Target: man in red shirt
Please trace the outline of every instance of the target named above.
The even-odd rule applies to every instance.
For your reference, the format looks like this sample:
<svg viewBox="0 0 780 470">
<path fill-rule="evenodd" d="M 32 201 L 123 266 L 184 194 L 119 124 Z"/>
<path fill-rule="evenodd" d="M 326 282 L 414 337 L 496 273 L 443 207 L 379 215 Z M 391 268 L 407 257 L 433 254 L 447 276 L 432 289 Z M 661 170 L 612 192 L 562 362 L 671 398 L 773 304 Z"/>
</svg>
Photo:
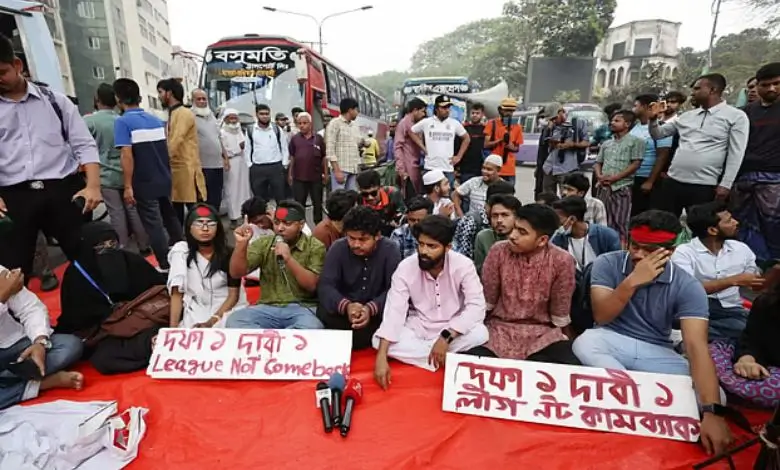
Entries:
<svg viewBox="0 0 780 470">
<path fill-rule="evenodd" d="M 402 182 L 401 188 L 406 192 L 407 182 L 411 183 L 416 194 L 421 194 L 423 189 L 421 172 L 419 163 L 422 149 L 409 137 L 413 125 L 417 122 L 426 117 L 426 112 L 427 106 L 425 102 L 417 97 L 409 101 L 406 114 L 397 125 L 394 140 L 394 155 L 396 162 L 396 170 Z M 405 198 L 408 199 L 413 195 L 405 194 Z"/>
</svg>

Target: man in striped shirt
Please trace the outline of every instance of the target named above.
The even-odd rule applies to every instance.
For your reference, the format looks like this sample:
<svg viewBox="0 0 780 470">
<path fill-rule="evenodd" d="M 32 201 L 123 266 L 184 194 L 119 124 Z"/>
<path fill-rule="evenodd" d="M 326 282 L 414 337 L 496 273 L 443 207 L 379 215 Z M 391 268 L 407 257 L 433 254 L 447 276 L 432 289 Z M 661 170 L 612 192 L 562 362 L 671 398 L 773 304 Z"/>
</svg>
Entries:
<svg viewBox="0 0 780 470">
<path fill-rule="evenodd" d="M 131 79 L 121 78 L 114 82 L 113 87 L 119 107 L 124 113 L 115 122 L 114 134 L 115 146 L 120 149 L 121 155 L 120 159 L 123 172 L 123 196 L 126 204 L 136 206 L 143 225 L 149 237 L 151 246 L 161 270 L 168 271 L 168 256 L 169 236 L 171 245 L 183 239 L 182 227 L 176 215 L 171 201 L 172 181 L 165 125 L 160 119 L 140 108 L 141 99 L 139 85 Z"/>
<path fill-rule="evenodd" d="M 356 177 L 361 160 L 359 148 L 363 140 L 356 120 L 359 113 L 358 101 L 353 98 L 343 98 L 340 103 L 340 117 L 332 120 L 326 128 L 326 159 L 330 162 L 331 170 L 331 190 L 342 189 L 357 190 Z"/>
</svg>

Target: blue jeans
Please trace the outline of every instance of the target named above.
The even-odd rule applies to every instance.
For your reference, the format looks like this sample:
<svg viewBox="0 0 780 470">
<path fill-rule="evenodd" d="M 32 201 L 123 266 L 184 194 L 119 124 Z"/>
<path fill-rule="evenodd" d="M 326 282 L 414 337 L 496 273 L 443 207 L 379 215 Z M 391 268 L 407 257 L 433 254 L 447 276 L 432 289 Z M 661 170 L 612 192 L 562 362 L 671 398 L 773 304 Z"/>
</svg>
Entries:
<svg viewBox="0 0 780 470">
<path fill-rule="evenodd" d="M 671 346 L 667 347 L 646 342 L 624 335 L 603 327 L 588 329 L 574 341 L 573 348 L 574 353 L 584 366 L 676 375 L 690 375 L 689 364 L 686 358 L 676 352 Z"/>
<path fill-rule="evenodd" d="M 284 306 L 260 304 L 235 311 L 227 317 L 226 328 L 259 329 L 324 329 L 323 325 L 312 310 L 299 304 L 288 304 Z"/>
<path fill-rule="evenodd" d="M 710 298 L 709 301 L 709 341 L 720 340 L 725 340 L 734 341 L 738 340 L 746 326 L 749 311 L 741 307 L 724 308 L 721 304 L 719 300 Z"/>
<path fill-rule="evenodd" d="M 31 380 L 14 375 L 5 369 L 9 364 L 16 361 L 25 349 L 31 345 L 31 340 L 24 338 L 7 348 L 0 350 L 0 409 L 6 408 L 27 399 L 36 398 L 39 383 L 31 384 Z M 83 347 L 82 342 L 78 337 L 68 334 L 55 334 L 51 336 L 52 348 L 46 352 L 45 365 L 46 376 L 62 371 L 76 362 L 81 358 Z M 33 386 L 28 388 L 28 384 Z"/>
<path fill-rule="evenodd" d="M 344 183 L 338 183 L 335 178 L 335 174 L 332 170 L 330 174 L 331 178 L 331 191 L 338 189 L 342 189 L 353 190 L 357 191 L 356 174 L 351 173 L 343 172 L 345 178 Z"/>
</svg>

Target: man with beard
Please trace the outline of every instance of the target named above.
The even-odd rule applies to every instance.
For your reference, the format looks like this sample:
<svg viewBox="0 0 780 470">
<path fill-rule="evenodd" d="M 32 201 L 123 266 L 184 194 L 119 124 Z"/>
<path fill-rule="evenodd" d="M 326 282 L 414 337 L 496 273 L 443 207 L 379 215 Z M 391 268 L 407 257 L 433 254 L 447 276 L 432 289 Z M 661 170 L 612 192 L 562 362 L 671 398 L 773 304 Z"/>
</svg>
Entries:
<svg viewBox="0 0 780 470">
<path fill-rule="evenodd" d="M 350 210 L 344 218 L 343 223 L 344 238 L 336 241 L 327 252 L 317 291 L 320 303 L 318 316 L 327 329 L 353 330 L 352 346 L 354 350 L 364 349 L 371 346 L 372 337 L 380 325 L 387 295 L 393 274 L 401 260 L 400 254 L 394 242 L 382 236 L 380 231 L 382 222 L 377 213 L 364 206 L 357 206 Z"/>
<path fill-rule="evenodd" d="M 677 216 L 664 211 L 650 210 L 631 219 L 629 250 L 606 253 L 595 260 L 592 267 L 590 292 L 593 315 L 596 326 L 587 330 L 574 341 L 573 351 L 584 366 L 621 370 L 691 376 L 696 390 L 703 418 L 701 422 L 701 440 L 708 453 L 721 454 L 733 440 L 723 416 L 724 411 L 715 368 L 708 346 L 708 310 L 707 295 L 701 283 L 670 260 L 678 236 L 682 228 Z M 678 320 L 681 327 L 686 358 L 673 349 L 670 335 L 673 322 Z"/>
<path fill-rule="evenodd" d="M 694 84 L 692 96 L 700 107 L 683 114 L 675 121 L 660 124 L 658 118 L 662 110 L 658 103 L 652 103 L 648 110 L 650 136 L 657 140 L 679 134 L 679 144 L 668 172 L 668 176 L 662 183 L 663 205 L 666 210 L 679 216 L 684 208 L 718 199 L 723 201 L 727 200 L 742 163 L 748 139 L 749 123 L 745 113 L 726 103 L 722 96 L 727 80 L 720 74 L 708 74 L 698 78 Z"/>
<path fill-rule="evenodd" d="M 575 287 L 574 260 L 564 251 L 548 242 L 558 226 L 558 217 L 548 205 L 531 204 L 518 209 L 515 223 L 507 241 L 500 242 L 490 251 L 484 264 L 483 281 L 488 313 L 485 321 L 490 337 L 488 343 L 469 352 L 476 355 L 502 358 L 574 365 L 580 364 L 572 352 L 572 344 L 567 335 L 570 319 L 571 300 Z"/>
<path fill-rule="evenodd" d="M 174 78 L 159 81 L 157 85 L 158 97 L 164 108 L 168 110 L 167 134 L 168 148 L 172 178 L 172 189 L 171 198 L 181 225 L 183 226 L 185 213 L 198 201 L 205 200 L 208 196 L 199 156 L 199 146 L 196 122 L 193 113 L 182 105 L 184 93 L 182 85 Z"/>
<path fill-rule="evenodd" d="M 742 224 L 739 237 L 755 252 L 761 266 L 772 260 L 780 259 L 780 99 L 780 62 L 765 64 L 757 73 L 757 91 L 760 99 L 748 105 L 744 111 L 750 123 L 750 131 L 744 159 L 734 186 L 731 202 L 735 215 Z"/>
<path fill-rule="evenodd" d="M 358 174 L 356 179 L 359 190 L 360 198 L 360 204 L 371 208 L 379 214 L 383 222 L 382 234 L 389 237 L 393 230 L 398 227 L 401 219 L 406 210 L 403 198 L 400 192 L 394 187 L 381 185 L 381 179 L 378 172 L 374 170 L 365 170 Z"/>
<path fill-rule="evenodd" d="M 434 170 L 428 172 L 423 175 L 423 187 L 425 195 L 432 202 L 434 207 L 433 212 L 434 215 L 441 215 L 455 219 L 454 205 L 450 199 L 450 185 L 448 180 L 442 171 L 438 170 Z"/>
<path fill-rule="evenodd" d="M 285 168 L 289 166 L 289 144 L 287 134 L 275 123 L 271 123 L 271 110 L 268 105 L 261 103 L 255 106 L 257 121 L 248 131 L 247 135 L 249 148 L 248 157 L 250 168 L 250 181 L 253 194 L 267 201 L 274 200 L 278 203 L 284 199 L 286 182 Z"/>
<path fill-rule="evenodd" d="M 422 183 L 420 165 L 420 158 L 422 149 L 411 137 L 412 133 L 411 128 L 426 117 L 427 105 L 422 99 L 416 98 L 409 101 L 406 114 L 397 125 L 393 144 L 398 176 L 401 181 L 405 199 L 410 199 L 413 195 L 422 193 Z M 407 185 L 411 184 L 414 194 L 409 192 Z"/>
<path fill-rule="evenodd" d="M 765 281 L 760 277 L 755 255 L 745 243 L 735 240 L 739 227 L 738 221 L 734 219 L 724 203 L 713 202 L 705 204 L 688 208 L 686 222 L 694 237 L 690 242 L 678 246 L 671 258 L 675 264 L 689 273 L 701 282 L 708 295 L 709 307 L 709 341 L 720 339 L 737 341 L 746 325 L 748 312 L 744 307 L 740 291 L 741 287 L 752 288 L 760 291 Z"/>
<path fill-rule="evenodd" d="M 200 89 L 192 91 L 191 98 L 193 105 L 191 109 L 195 116 L 200 162 L 205 180 L 207 196 L 206 203 L 219 211 L 221 206 L 224 181 L 224 171 L 230 169 L 229 159 L 221 142 L 219 125 L 214 114 L 209 107 L 207 93 Z"/>
<path fill-rule="evenodd" d="M 483 229 L 477 235 L 474 244 L 474 262 L 478 272 L 481 274 L 484 261 L 493 245 L 509 236 L 515 228 L 515 219 L 519 209 L 522 207 L 522 203 L 512 195 L 499 194 L 491 197 L 488 202 L 490 221 L 490 228 Z"/>
<path fill-rule="evenodd" d="M 82 212 L 91 212 L 102 200 L 98 149 L 77 109 L 65 95 L 27 80 L 23 75 L 23 61 L 16 56 L 12 40 L 0 34 L 0 137 L 0 227 L 0 263 L 10 269 L 21 268 L 25 279 L 31 277 L 38 233 L 42 230 L 47 236 L 56 238 L 66 256 L 71 260 L 75 256 L 79 239 L 79 228 L 84 219 Z M 72 200 L 83 197 L 84 205 L 81 209 Z M 85 170 L 86 181 L 77 173 L 80 165 Z"/>
<path fill-rule="evenodd" d="M 317 302 L 316 291 L 325 256 L 325 248 L 319 240 L 303 233 L 305 223 L 305 207 L 294 201 L 280 201 L 275 209 L 273 224 L 276 236 L 263 236 L 252 242 L 253 230 L 247 223 L 234 230 L 235 248 L 231 256 L 229 274 L 238 280 L 260 267 L 260 282 L 262 289 L 262 296 L 256 305 L 231 313 L 226 322 L 226 328 L 269 329 L 322 329 L 323 325 L 314 313 Z"/>
<path fill-rule="evenodd" d="M 485 315 L 485 301 L 481 284 L 473 263 L 470 259 L 451 250 L 451 245 L 454 234 L 454 223 L 446 217 L 432 215 L 415 225 L 414 233 L 418 241 L 418 254 L 402 261 L 393 276 L 390 289 L 387 295 L 382 322 L 373 339 L 373 345 L 377 350 L 374 377 L 385 391 L 391 383 L 389 357 L 419 367 L 433 371 L 444 366 L 447 353 L 468 350 L 483 344 L 488 340 L 488 332 L 483 322 Z"/>
<path fill-rule="evenodd" d="M 249 170 L 244 159 L 246 142 L 246 137 L 241 127 L 237 110 L 229 108 L 224 110 L 223 121 L 220 132 L 221 143 L 229 159 L 229 163 L 226 167 L 224 183 L 226 188 L 227 210 L 233 228 L 237 227 L 241 218 L 241 205 L 251 197 L 249 178 Z"/>
</svg>

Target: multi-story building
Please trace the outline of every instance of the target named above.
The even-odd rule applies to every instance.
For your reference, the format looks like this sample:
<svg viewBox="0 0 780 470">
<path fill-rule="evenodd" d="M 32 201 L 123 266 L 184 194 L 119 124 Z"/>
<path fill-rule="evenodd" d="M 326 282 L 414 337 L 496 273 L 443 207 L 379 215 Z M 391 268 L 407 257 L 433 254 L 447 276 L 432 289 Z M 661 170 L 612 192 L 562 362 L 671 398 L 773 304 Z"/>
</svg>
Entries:
<svg viewBox="0 0 780 470">
<path fill-rule="evenodd" d="M 67 46 L 61 17 L 59 7 L 59 0 L 37 0 L 45 6 L 44 16 L 54 43 L 62 75 L 62 79 L 66 95 L 76 96 Z"/>
<path fill-rule="evenodd" d="M 678 39 L 681 23 L 658 19 L 636 21 L 610 28 L 602 41 L 597 47 L 594 54 L 596 58 L 595 76 L 595 83 L 597 87 L 609 89 L 624 86 L 639 78 L 641 69 L 649 63 L 662 63 L 666 66 L 664 75 L 670 77 L 676 75 L 678 64 Z"/>
<path fill-rule="evenodd" d="M 162 113 L 156 90 L 156 84 L 161 78 L 169 75 L 171 49 L 166 0 L 59 0 L 61 14 L 76 94 L 79 99 L 80 110 L 84 113 L 91 111 L 94 91 L 102 83 L 110 83 L 117 78 L 124 77 L 131 78 L 138 82 L 141 89 L 144 107 Z"/>
<path fill-rule="evenodd" d="M 185 103 L 189 102 L 192 91 L 198 88 L 199 76 L 202 65 L 202 60 L 200 56 L 184 50 L 181 47 L 173 45 L 173 51 L 172 76 L 181 82 L 184 88 L 185 94 Z"/>
</svg>

